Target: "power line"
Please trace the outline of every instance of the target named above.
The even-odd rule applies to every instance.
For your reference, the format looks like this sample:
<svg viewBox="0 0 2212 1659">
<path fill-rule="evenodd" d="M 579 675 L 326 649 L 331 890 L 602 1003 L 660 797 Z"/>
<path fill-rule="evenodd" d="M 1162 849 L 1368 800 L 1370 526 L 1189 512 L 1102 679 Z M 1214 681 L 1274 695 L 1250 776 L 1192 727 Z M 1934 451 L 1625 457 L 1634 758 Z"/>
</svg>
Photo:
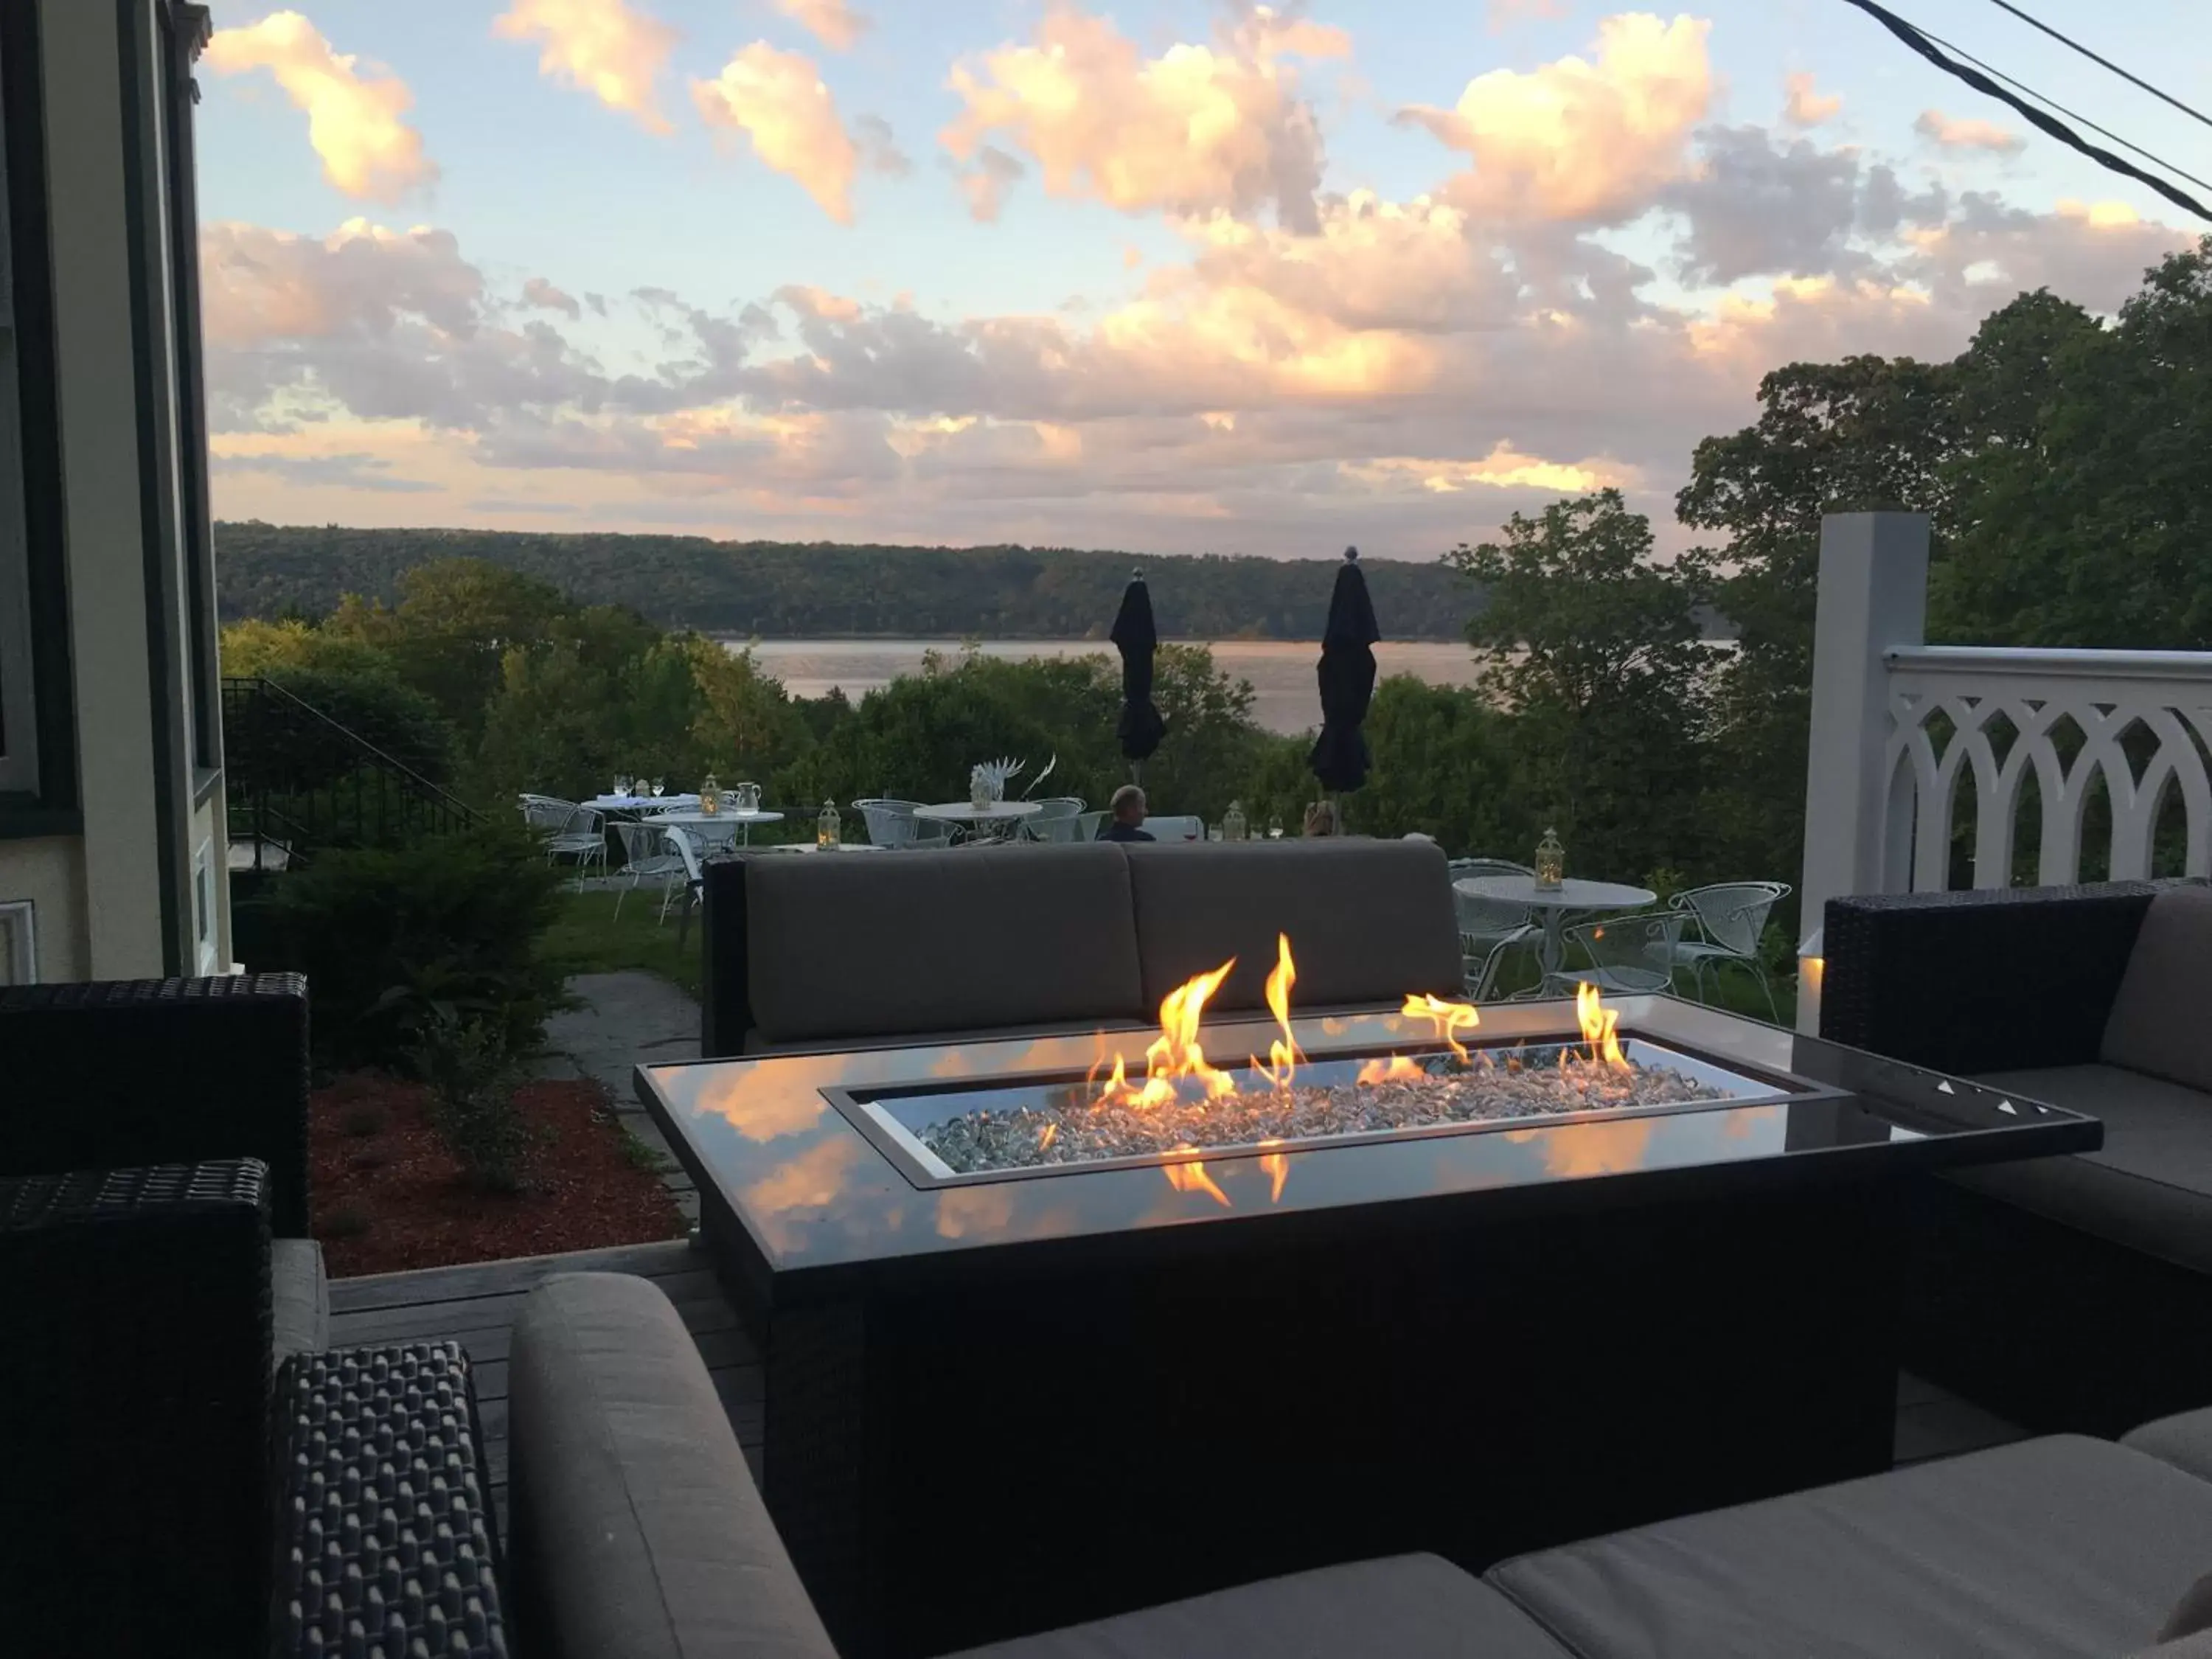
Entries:
<svg viewBox="0 0 2212 1659">
<path fill-rule="evenodd" d="M 2025 12 L 2008 0 L 1991 0 L 2003 10 L 2114 73 L 2208 126 L 2212 126 L 2212 118 Z"/>
<path fill-rule="evenodd" d="M 2170 181 L 2147 172 L 2119 156 L 2088 143 L 2054 117 L 2010 92 L 1979 70 L 1950 59 L 1919 29 L 1872 0 L 1844 0 L 1881 22 L 1892 33 L 1938 68 L 2013 108 L 2039 130 L 2114 172 L 2137 180 L 2203 220 L 2212 221 L 2212 210 Z"/>
<path fill-rule="evenodd" d="M 2008 84 L 2025 94 L 2181 178 L 2211 191 L 2212 182 L 2190 173 L 2083 116 L 1940 37 L 1928 33 L 1927 38 L 1961 60 Z"/>
</svg>

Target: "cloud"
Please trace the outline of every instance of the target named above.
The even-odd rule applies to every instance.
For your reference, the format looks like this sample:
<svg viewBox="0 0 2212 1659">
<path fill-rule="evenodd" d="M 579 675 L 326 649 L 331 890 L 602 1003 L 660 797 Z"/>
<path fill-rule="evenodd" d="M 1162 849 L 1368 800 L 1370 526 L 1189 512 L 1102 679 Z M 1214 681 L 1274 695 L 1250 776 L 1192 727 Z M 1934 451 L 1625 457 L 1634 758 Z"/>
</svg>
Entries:
<svg viewBox="0 0 2212 1659">
<path fill-rule="evenodd" d="M 1939 109 L 1931 108 L 1923 112 L 1914 121 L 1913 131 L 1943 149 L 1979 150 L 2006 156 L 2015 155 L 2025 148 L 2025 140 L 2017 134 L 1990 122 L 1974 118 L 1949 117 Z"/>
<path fill-rule="evenodd" d="M 854 218 L 849 193 L 860 155 L 813 62 L 801 53 L 781 52 L 761 40 L 739 50 L 713 82 L 695 80 L 690 85 L 695 103 L 708 125 L 744 131 L 763 164 L 795 179 L 833 220 L 849 225 Z"/>
<path fill-rule="evenodd" d="M 388 493 L 434 493 L 443 488 L 440 484 L 392 475 L 391 460 L 365 453 L 293 454 L 270 453 L 223 453 L 219 451 L 211 459 L 211 470 L 216 473 L 256 472 L 268 475 L 287 484 L 305 487 L 331 487 Z"/>
<path fill-rule="evenodd" d="M 1255 7 L 1209 44 L 1176 44 L 1149 59 L 1107 20 L 1062 3 L 1047 13 L 1028 44 L 1010 43 L 955 65 L 948 83 L 964 107 L 939 138 L 955 159 L 969 163 L 992 139 L 1036 162 L 1050 195 L 1098 201 L 1127 213 L 1229 214 L 1244 218 L 1271 204 L 1282 224 L 1310 228 L 1323 161 L 1320 128 L 1287 58 L 1343 55 L 1350 46 L 1341 32 Z M 995 209 L 998 195 L 980 185 L 985 204 Z"/>
<path fill-rule="evenodd" d="M 1810 276 L 1864 268 L 1871 256 L 1851 243 L 1852 234 L 1861 222 L 1862 162 L 1854 150 L 1823 150 L 1802 137 L 1778 146 L 1764 129 L 1747 126 L 1701 131 L 1692 173 L 1662 191 L 1661 203 L 1685 217 L 1688 232 L 1677 248 L 1680 275 L 1691 284 L 1723 286 L 1757 274 Z M 1885 193 L 1878 210 L 1893 221 L 1903 210 Z"/>
<path fill-rule="evenodd" d="M 1785 77 L 1787 97 L 1784 118 L 1790 125 L 1806 130 L 1826 123 L 1840 112 L 1844 102 L 1841 95 L 1825 95 L 1816 92 L 1814 76 L 1809 72 L 1794 72 Z"/>
<path fill-rule="evenodd" d="M 523 303 L 526 306 L 558 312 L 574 320 L 580 319 L 582 308 L 576 300 L 544 278 L 533 276 L 526 281 L 522 292 Z"/>
<path fill-rule="evenodd" d="M 656 85 L 680 36 L 674 28 L 619 0 L 514 0 L 510 8 L 493 21 L 494 33 L 506 39 L 536 42 L 542 47 L 538 65 L 541 75 L 589 93 L 608 107 L 630 115 L 649 131 L 667 134 L 672 128 L 658 105 Z"/>
<path fill-rule="evenodd" d="M 1474 166 L 1450 190 L 1451 198 L 1495 217 L 1612 224 L 1634 217 L 1648 205 L 1656 190 L 1680 172 L 1687 135 L 1707 112 L 1714 87 L 1705 46 L 1709 23 L 1682 15 L 1668 22 L 1650 14 L 1626 14 L 1601 20 L 1593 61 L 1571 55 L 1528 72 L 1496 70 L 1472 79 L 1452 110 L 1413 105 L 1399 111 L 1396 120 L 1425 128 L 1445 145 L 1468 154 Z"/>
<path fill-rule="evenodd" d="M 854 120 L 852 130 L 863 163 L 869 170 L 891 176 L 903 177 L 913 173 L 913 162 L 896 144 L 890 123 L 876 115 L 862 115 Z"/>
<path fill-rule="evenodd" d="M 960 169 L 957 175 L 972 218 L 981 222 L 995 222 L 1002 211 L 1006 191 L 1027 173 L 1020 161 L 993 145 L 984 144 L 978 149 L 970 164 Z"/>
<path fill-rule="evenodd" d="M 1565 0 L 1489 0 L 1487 13 L 1488 27 L 1493 34 L 1521 22 L 1561 18 L 1568 13 Z"/>
<path fill-rule="evenodd" d="M 851 50 L 862 33 L 872 27 L 872 19 L 851 9 L 845 0 L 775 0 L 779 11 L 806 29 L 831 51 L 844 52 Z"/>
<path fill-rule="evenodd" d="M 410 91 L 396 76 L 360 75 L 356 56 L 338 53 L 304 15 L 287 9 L 271 14 L 249 27 L 217 31 L 203 56 L 210 68 L 224 76 L 267 69 L 294 104 L 308 115 L 310 141 L 330 185 L 349 197 L 391 203 L 436 180 L 440 170 L 425 155 L 422 135 L 400 118 L 413 101 Z"/>
</svg>

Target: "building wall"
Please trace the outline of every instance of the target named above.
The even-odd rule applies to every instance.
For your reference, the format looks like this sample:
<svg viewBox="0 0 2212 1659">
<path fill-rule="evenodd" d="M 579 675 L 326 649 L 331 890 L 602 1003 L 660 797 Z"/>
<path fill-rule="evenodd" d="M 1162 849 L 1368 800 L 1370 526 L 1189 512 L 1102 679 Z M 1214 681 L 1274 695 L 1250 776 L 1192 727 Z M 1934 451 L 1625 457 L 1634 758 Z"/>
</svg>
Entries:
<svg viewBox="0 0 2212 1659">
<path fill-rule="evenodd" d="M 166 116 L 185 70 L 171 56 L 204 25 L 198 9 L 163 0 L 20 0 L 34 14 L 42 100 L 60 518 L 67 589 L 66 629 L 75 741 L 75 823 L 33 840 L 0 817 L 0 903 L 27 897 L 35 903 L 40 977 L 112 979 L 227 970 L 231 959 L 219 721 L 211 708 L 196 730 L 194 696 L 213 699 L 213 585 L 204 525 L 204 442 L 196 374 L 197 296 L 179 276 L 192 254 L 188 152 L 172 154 L 174 130 Z M 185 168 L 181 190 L 167 187 L 176 167 Z"/>
</svg>

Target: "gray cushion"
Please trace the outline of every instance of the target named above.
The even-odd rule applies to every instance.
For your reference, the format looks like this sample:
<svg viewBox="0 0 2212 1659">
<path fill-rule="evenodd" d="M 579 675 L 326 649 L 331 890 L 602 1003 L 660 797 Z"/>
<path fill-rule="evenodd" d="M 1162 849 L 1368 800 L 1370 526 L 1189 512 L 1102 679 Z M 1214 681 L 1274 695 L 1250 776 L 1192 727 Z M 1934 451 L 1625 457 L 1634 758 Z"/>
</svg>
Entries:
<svg viewBox="0 0 2212 1659">
<path fill-rule="evenodd" d="M 1326 1569 L 1237 1588 L 1073 1628 L 970 1650 L 964 1659 L 1562 1659 L 1566 1653 L 1497 1593 L 1434 1555 L 1410 1555 Z"/>
<path fill-rule="evenodd" d="M 2130 1659 L 2212 1659 L 2212 1632 L 2203 1632 L 2180 1639 L 2142 1649 L 2130 1656 Z"/>
<path fill-rule="evenodd" d="M 1297 963 L 1296 1008 L 1400 1002 L 1408 992 L 1459 993 L 1464 971 L 1447 862 L 1437 847 L 1422 842 L 1320 839 L 1277 842 L 1133 845 L 1127 847 L 1146 1005 L 1150 1010 L 1182 982 L 1234 957 L 1237 966 L 1209 1005 L 1218 1010 L 1243 1011 L 1264 1008 L 1264 981 L 1277 962 L 1277 933 L 1289 935 Z"/>
<path fill-rule="evenodd" d="M 2199 1091 L 2212 1091 L 2212 1045 L 2206 1042 L 2204 1012 L 2212 995 L 2212 888 L 2186 887 L 2164 890 L 2152 899 L 2108 1018 L 2100 1055 L 2104 1062 L 2172 1081 Z"/>
<path fill-rule="evenodd" d="M 759 1036 L 771 1044 L 1140 1017 L 1143 1012 L 1127 866 L 1118 845 L 1080 844 L 905 852 L 876 857 L 754 860 L 747 866 L 748 996 Z"/>
<path fill-rule="evenodd" d="M 1953 1180 L 2062 1223 L 2200 1272 L 2212 1273 L 2212 1098 L 2178 1085 L 2112 1066 L 2087 1066 L 1990 1074 L 1979 1080 L 2028 1097 L 2092 1114 L 2105 1122 L 2105 1145 L 2095 1152 L 2041 1158 L 1956 1172 Z"/>
<path fill-rule="evenodd" d="M 1092 1018 L 1072 1020 L 1026 1023 L 1018 1025 L 899 1034 L 871 1039 L 796 1039 L 782 1042 L 769 1041 L 757 1028 L 747 1032 L 743 1052 L 747 1056 L 817 1052 L 828 1048 L 842 1053 L 870 1048 L 907 1048 L 943 1046 L 1022 1037 L 1059 1036 L 1085 1036 L 1103 1030 L 1124 1031 L 1155 1029 L 1149 1020 Z"/>
<path fill-rule="evenodd" d="M 330 1346 L 330 1301 L 322 1249 L 316 1240 L 281 1237 L 272 1239 L 270 1255 L 273 1353 L 277 1364 L 296 1353 L 325 1352 Z"/>
<path fill-rule="evenodd" d="M 2212 1482 L 2212 1407 L 2161 1418 L 2140 1427 L 2124 1437 L 2123 1444 L 2161 1460 L 2199 1478 Z M 2212 1564 L 2212 1550 L 2208 1550 L 2208 1562 Z"/>
<path fill-rule="evenodd" d="M 696 1659 L 724 1653 L 754 1659 L 835 1659 L 835 1652 L 764 1509 L 706 1368 L 674 1308 L 651 1282 L 623 1274 L 556 1275 L 527 1297 L 513 1328 L 509 1363 L 510 1564 L 523 1622 L 516 1650 L 561 1659 Z"/>
<path fill-rule="evenodd" d="M 1579 1653 L 1599 1659 L 2100 1659 L 2151 1644 L 2170 1609 L 2204 1566 L 2212 1542 L 2212 1486 L 2133 1450 L 2079 1437 L 2055 1437 L 1915 1467 L 1878 1477 L 1635 1530 L 1504 1563 L 1487 1576 Z"/>
</svg>

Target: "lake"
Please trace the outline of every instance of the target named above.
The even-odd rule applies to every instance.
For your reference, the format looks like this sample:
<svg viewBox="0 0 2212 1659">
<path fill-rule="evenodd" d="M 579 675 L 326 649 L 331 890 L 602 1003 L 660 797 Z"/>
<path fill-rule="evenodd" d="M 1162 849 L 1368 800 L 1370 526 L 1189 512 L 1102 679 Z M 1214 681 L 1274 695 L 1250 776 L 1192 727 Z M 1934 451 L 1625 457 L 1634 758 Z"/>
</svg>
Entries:
<svg viewBox="0 0 2212 1659">
<path fill-rule="evenodd" d="M 753 641 L 757 659 L 796 696 L 819 697 L 839 687 L 854 701 L 896 678 L 921 673 L 927 652 L 956 653 L 960 641 L 875 639 L 790 639 Z M 1255 720 L 1277 732 L 1296 733 L 1320 723 L 1315 675 L 1318 642 L 1231 640 L 1209 642 L 1217 666 L 1253 685 Z M 1410 673 L 1437 685 L 1474 684 L 1480 665 L 1468 645 L 1443 641 L 1384 641 L 1375 647 L 1380 676 Z M 1101 641 L 986 641 L 979 647 L 987 655 L 1014 660 L 1114 653 L 1110 642 Z M 743 649 L 746 641 L 724 641 L 729 650 Z"/>
</svg>

